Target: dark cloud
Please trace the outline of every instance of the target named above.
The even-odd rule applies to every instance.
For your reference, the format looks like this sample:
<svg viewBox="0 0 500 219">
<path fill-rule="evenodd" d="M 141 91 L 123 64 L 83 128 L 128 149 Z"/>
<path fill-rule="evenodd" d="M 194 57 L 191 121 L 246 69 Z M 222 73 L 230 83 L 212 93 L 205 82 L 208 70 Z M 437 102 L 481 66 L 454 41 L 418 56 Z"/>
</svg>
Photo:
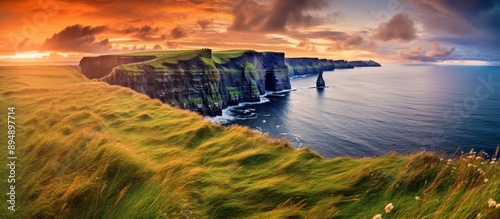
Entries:
<svg viewBox="0 0 500 219">
<path fill-rule="evenodd" d="M 177 44 L 173 42 L 167 42 L 166 44 L 167 48 L 171 49 L 175 49 L 179 48 L 178 44 Z"/>
<path fill-rule="evenodd" d="M 444 46 L 441 46 L 438 42 L 434 42 L 431 50 L 425 50 L 424 46 L 420 46 L 410 49 L 406 49 L 400 50 L 394 55 L 392 57 L 403 60 L 421 61 L 428 62 L 433 62 L 445 60 L 449 59 L 449 56 L 455 51 L 455 47 L 448 48 Z"/>
<path fill-rule="evenodd" d="M 130 34 L 139 39 L 146 41 L 155 41 L 167 39 L 165 34 L 160 34 L 161 30 L 157 27 L 154 27 L 154 28 L 148 25 L 145 25 L 141 27 L 130 27 L 117 31 L 119 33 L 126 34 Z"/>
<path fill-rule="evenodd" d="M 264 30 L 269 31 L 284 31 L 287 25 L 294 26 L 310 26 L 320 24 L 316 17 L 306 13 L 306 11 L 311 10 L 317 10 L 322 8 L 326 6 L 328 2 L 324 0 L 273 0 L 270 16 L 263 27 Z"/>
<path fill-rule="evenodd" d="M 371 50 L 375 45 L 373 42 L 367 39 L 360 33 L 356 33 L 349 36 L 343 40 L 335 42 L 334 44 L 327 48 L 327 51 L 351 50 Z"/>
<path fill-rule="evenodd" d="M 175 39 L 184 38 L 182 37 L 187 37 L 187 33 L 182 27 L 178 26 L 172 29 L 170 34 L 171 38 Z"/>
<path fill-rule="evenodd" d="M 203 31 L 204 30 L 207 29 L 209 26 L 210 25 L 213 23 L 213 20 L 203 19 L 202 20 L 198 20 L 197 23 L 197 25 L 201 27 Z"/>
<path fill-rule="evenodd" d="M 383 41 L 397 40 L 405 42 L 411 41 L 417 38 L 416 31 L 414 25 L 414 23 L 407 15 L 402 13 L 398 13 L 391 18 L 388 22 L 380 24 L 378 28 L 374 30 L 373 37 L 376 39 Z"/>
<path fill-rule="evenodd" d="M 255 30 L 265 32 L 281 32 L 285 31 L 289 28 L 320 25 L 325 20 L 332 19 L 334 14 L 328 14 L 328 19 L 311 15 L 307 13 L 308 11 L 319 10 L 327 6 L 328 2 L 325 0 L 273 0 L 269 3 L 259 3 L 253 0 L 243 0 L 235 5 L 232 12 L 234 16 L 233 24 L 229 28 L 230 30 L 239 31 L 253 31 Z"/>
<path fill-rule="evenodd" d="M 423 0 L 406 0 L 410 8 L 419 19 L 425 26 L 428 31 L 434 31 L 443 32 L 456 35 L 464 35 L 470 33 L 475 34 L 479 29 L 488 32 L 494 31 L 500 32 L 500 0 L 463 0 L 459 1 L 445 0 L 437 0 L 433 1 Z"/>
<path fill-rule="evenodd" d="M 425 32 L 430 34 L 431 38 L 438 39 L 438 41 L 458 46 L 463 50 L 467 49 L 473 51 L 482 51 L 482 54 L 491 54 L 491 59 L 500 60 L 500 57 L 496 51 L 500 50 L 500 43 L 498 43 L 498 36 L 500 33 L 500 0 L 462 0 L 458 1 L 446 0 L 436 0 L 432 1 L 426 0 L 404 0 L 402 1 L 415 20 L 422 24 Z M 477 54 L 473 56 L 464 58 L 476 59 L 479 56 Z"/>
<path fill-rule="evenodd" d="M 98 26 L 94 27 L 88 26 L 84 26 L 77 24 L 78 25 L 69 26 L 64 29 L 58 33 L 54 34 L 51 38 L 46 39 L 44 43 L 40 46 L 44 50 L 55 51 L 78 52 L 88 52 L 92 53 L 99 52 L 103 52 L 110 49 L 111 47 L 107 38 L 97 42 L 96 35 L 102 33 L 108 29 L 106 26 Z"/>
</svg>

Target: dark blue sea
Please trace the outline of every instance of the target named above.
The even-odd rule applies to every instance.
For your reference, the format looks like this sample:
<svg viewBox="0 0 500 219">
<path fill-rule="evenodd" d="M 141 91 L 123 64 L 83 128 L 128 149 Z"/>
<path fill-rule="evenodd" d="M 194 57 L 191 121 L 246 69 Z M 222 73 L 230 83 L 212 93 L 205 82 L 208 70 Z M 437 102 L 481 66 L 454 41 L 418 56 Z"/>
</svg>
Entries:
<svg viewBox="0 0 500 219">
<path fill-rule="evenodd" d="M 460 147 L 459 151 L 467 151 L 473 148 L 477 151 L 484 150 L 492 154 L 500 142 L 500 67 L 496 66 L 421 65 L 407 65 L 387 64 L 380 68 L 368 67 L 324 72 L 323 77 L 329 87 L 322 89 L 310 88 L 315 85 L 316 75 L 291 79 L 293 91 L 286 93 L 268 94 L 260 104 L 244 104 L 225 110 L 224 117 L 231 123 L 243 125 L 267 133 L 271 137 L 288 139 L 298 148 L 307 146 L 326 157 L 351 156 L 371 156 L 382 155 L 394 151 L 400 154 L 414 153 L 422 150 L 453 153 Z"/>
</svg>

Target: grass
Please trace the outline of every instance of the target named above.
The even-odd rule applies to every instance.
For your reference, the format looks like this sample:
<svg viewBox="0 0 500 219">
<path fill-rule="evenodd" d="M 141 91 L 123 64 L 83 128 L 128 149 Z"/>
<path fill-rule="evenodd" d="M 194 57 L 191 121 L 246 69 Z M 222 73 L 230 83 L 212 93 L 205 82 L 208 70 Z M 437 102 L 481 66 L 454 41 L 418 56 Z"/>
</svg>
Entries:
<svg viewBox="0 0 500 219">
<path fill-rule="evenodd" d="M 224 51 L 219 51 L 213 52 L 213 54 L 212 59 L 213 59 L 215 63 L 222 64 L 224 64 L 228 62 L 230 58 L 236 58 L 241 56 L 245 53 L 247 52 L 251 52 L 253 50 L 226 50 Z"/>
<path fill-rule="evenodd" d="M 0 216 L 10 218 L 370 218 L 379 213 L 385 218 L 476 218 L 479 213 L 482 218 L 498 218 L 500 209 L 489 208 L 487 203 L 490 198 L 500 201 L 500 173 L 498 163 L 491 164 L 491 158 L 479 153 L 469 152 L 449 158 L 439 154 L 423 153 L 402 156 L 394 154 L 371 158 L 343 158 L 325 159 L 306 149 L 292 150 L 288 142 L 269 138 L 248 128 L 236 126 L 222 127 L 205 120 L 195 113 L 174 108 L 125 88 L 86 80 L 72 67 L 2 67 L 0 73 L 2 86 L 0 92 L 1 112 L 6 115 L 6 106 L 16 106 L 16 150 L 19 161 L 16 170 L 16 212 L 10 212 L 5 201 L 0 202 Z M 6 165 L 0 165 L 0 188 L 8 189 Z M 393 202 L 394 210 L 385 214 L 384 207 Z M 0 133 L 1 141 L 6 142 L 6 131 Z M 0 116 L 0 124 L 6 124 L 5 116 Z"/>
<path fill-rule="evenodd" d="M 175 55 L 194 52 L 198 51 L 196 50 L 162 50 L 160 51 L 149 51 L 139 52 L 120 54 L 121 55 L 140 56 L 148 56 L 152 55 L 156 56 Z"/>
<path fill-rule="evenodd" d="M 129 55 L 156 55 L 157 58 L 144 62 L 127 64 L 123 64 L 118 67 L 118 69 L 132 71 L 141 71 L 144 69 L 153 69 L 156 71 L 164 71 L 175 70 L 170 67 L 166 66 L 169 64 L 173 66 L 177 65 L 181 61 L 187 61 L 199 56 L 202 62 L 207 65 L 215 69 L 214 62 L 204 57 L 200 57 L 204 50 L 174 50 L 172 51 L 153 51 L 134 53 L 126 54 L 122 54 L 126 56 Z M 186 66 L 192 68 L 196 68 L 199 66 Z"/>
</svg>

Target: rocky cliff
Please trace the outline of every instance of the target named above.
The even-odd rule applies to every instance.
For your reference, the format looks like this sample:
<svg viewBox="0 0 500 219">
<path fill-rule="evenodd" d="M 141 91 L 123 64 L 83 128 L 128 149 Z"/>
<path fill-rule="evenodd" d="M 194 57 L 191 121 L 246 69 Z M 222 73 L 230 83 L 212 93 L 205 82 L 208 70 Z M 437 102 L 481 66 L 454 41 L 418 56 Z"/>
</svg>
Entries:
<svg viewBox="0 0 500 219">
<path fill-rule="evenodd" d="M 354 67 L 380 67 L 382 66 L 378 63 L 372 60 L 368 60 L 370 61 L 349 61 L 348 63 Z"/>
<path fill-rule="evenodd" d="M 202 114 L 211 116 L 220 115 L 225 107 L 243 102 L 260 102 L 260 95 L 264 94 L 266 90 L 275 91 L 280 91 L 291 88 L 288 72 L 285 62 L 284 53 L 274 52 L 258 52 L 250 50 L 224 51 L 213 54 L 209 48 L 201 50 L 166 52 L 148 52 L 131 54 L 93 57 L 85 57 L 80 63 L 83 74 L 90 78 L 97 78 L 104 75 L 99 80 L 116 85 L 125 86 L 174 106 L 198 112 Z"/>
<path fill-rule="evenodd" d="M 250 50 L 238 51 L 224 51 L 213 53 L 213 59 L 221 77 L 220 90 L 224 106 L 231 105 L 235 105 L 241 102 L 256 102 L 260 101 L 260 95 L 264 94 L 266 90 L 273 91 L 280 91 L 291 88 L 288 72 L 285 62 L 284 53 L 274 52 L 258 52 Z"/>
<path fill-rule="evenodd" d="M 335 68 L 334 61 L 329 59 L 322 59 L 314 58 L 305 57 L 301 58 L 287 58 L 285 59 L 288 69 L 290 76 L 308 75 L 312 74 L 316 75 L 324 72 L 325 71 L 333 71 Z"/>
<path fill-rule="evenodd" d="M 347 60 L 333 60 L 333 63 L 335 67 L 335 69 L 351 69 L 355 67 L 351 65 L 350 65 Z"/>
<path fill-rule="evenodd" d="M 335 69 L 335 65 L 333 60 L 327 59 L 319 59 L 319 63 L 322 67 L 324 72 L 325 71 L 333 71 Z"/>
<path fill-rule="evenodd" d="M 320 64 L 319 59 L 317 58 L 287 58 L 285 59 L 288 69 L 288 70 L 291 76 L 307 75 L 312 74 L 318 74 L 323 72 L 323 68 Z"/>
<path fill-rule="evenodd" d="M 220 77 L 218 69 L 215 66 L 211 57 L 211 50 L 205 49 L 194 51 L 187 51 L 183 53 L 160 55 L 156 58 L 145 61 L 128 64 L 124 64 L 114 67 L 109 75 L 100 79 L 110 84 L 125 86 L 154 98 L 159 99 L 168 104 L 182 108 L 198 112 L 205 115 L 220 115 L 223 108 L 223 102 L 219 91 L 220 85 Z"/>
</svg>

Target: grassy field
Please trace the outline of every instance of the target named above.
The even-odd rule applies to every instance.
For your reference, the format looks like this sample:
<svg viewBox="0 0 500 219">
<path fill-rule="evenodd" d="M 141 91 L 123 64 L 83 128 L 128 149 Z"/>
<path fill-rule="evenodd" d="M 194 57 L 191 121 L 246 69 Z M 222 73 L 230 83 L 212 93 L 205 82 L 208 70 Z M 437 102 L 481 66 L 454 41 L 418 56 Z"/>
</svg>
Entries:
<svg viewBox="0 0 500 219">
<path fill-rule="evenodd" d="M 500 218 L 500 205 L 488 206 L 488 199 L 500 200 L 500 172 L 498 164 L 481 152 L 473 152 L 447 157 L 429 152 L 403 156 L 392 154 L 374 158 L 338 158 L 326 160 L 306 149 L 294 150 L 284 141 L 271 139 L 250 129 L 238 126 L 224 127 L 213 124 L 194 113 L 174 108 L 125 88 L 87 80 L 73 67 L 0 67 L 0 121 L 4 131 L 0 133 L 2 146 L 0 155 L 7 157 L 6 115 L 8 106 L 16 106 L 16 212 L 7 210 L 8 170 L 6 165 L 0 165 L 0 192 L 4 194 L 0 206 L 0 218 L 264 218 L 372 218 L 378 214 L 383 218 Z M 384 210 L 390 202 L 393 207 L 389 213 Z"/>
</svg>

